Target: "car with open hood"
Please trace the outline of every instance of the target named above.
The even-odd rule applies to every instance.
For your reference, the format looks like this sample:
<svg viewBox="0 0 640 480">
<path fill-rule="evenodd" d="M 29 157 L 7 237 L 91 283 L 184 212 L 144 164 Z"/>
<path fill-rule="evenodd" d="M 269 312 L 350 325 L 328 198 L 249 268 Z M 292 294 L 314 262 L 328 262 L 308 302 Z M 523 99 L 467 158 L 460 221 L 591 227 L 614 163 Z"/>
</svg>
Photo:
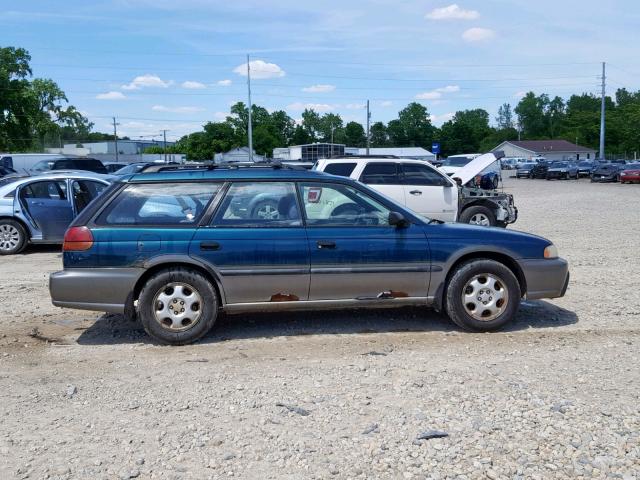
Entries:
<svg viewBox="0 0 640 480">
<path fill-rule="evenodd" d="M 423 161 L 392 156 L 348 156 L 319 160 L 313 168 L 318 171 L 352 178 L 366 184 L 425 217 L 448 222 L 470 223 L 486 226 L 505 226 L 517 220 L 517 212 L 512 195 L 495 190 L 496 183 L 485 181 L 487 173 L 499 168 L 499 157 L 489 152 L 466 163 L 450 175 L 428 163 Z"/>
<path fill-rule="evenodd" d="M 261 166 L 217 166 L 135 174 L 113 183 L 100 199 L 83 210 L 64 235 L 63 270 L 50 275 L 50 293 L 55 306 L 118 313 L 140 321 L 146 332 L 158 343 L 178 345 L 194 342 L 206 335 L 221 312 L 241 314 L 247 312 L 414 306 L 430 307 L 443 312 L 461 328 L 476 331 L 494 331 L 513 321 L 521 301 L 564 296 L 569 280 L 568 265 L 551 241 L 534 235 L 503 229 L 441 222 L 421 216 L 377 190 L 351 178 L 274 164 Z M 269 191 L 276 202 L 277 215 L 265 215 L 260 210 L 242 211 L 235 207 Z M 413 182 L 424 177 L 426 170 L 408 168 L 404 171 Z M 376 169 L 375 179 L 384 174 Z M 452 184 L 447 191 L 457 192 Z"/>
<path fill-rule="evenodd" d="M 0 255 L 9 255 L 21 252 L 29 243 L 36 244 L 62 243 L 66 229 L 76 216 L 95 198 L 110 185 L 111 177 L 90 172 L 67 172 L 61 171 L 32 176 L 14 177 L 6 177 L 0 180 Z"/>
</svg>

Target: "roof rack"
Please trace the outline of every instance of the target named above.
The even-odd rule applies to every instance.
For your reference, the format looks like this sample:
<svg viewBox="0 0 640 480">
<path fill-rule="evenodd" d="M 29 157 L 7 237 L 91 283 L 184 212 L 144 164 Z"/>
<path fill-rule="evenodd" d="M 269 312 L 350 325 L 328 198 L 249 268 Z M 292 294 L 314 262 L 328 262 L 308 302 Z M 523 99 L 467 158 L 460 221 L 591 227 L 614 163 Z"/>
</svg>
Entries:
<svg viewBox="0 0 640 480">
<path fill-rule="evenodd" d="M 206 171 L 221 169 L 260 168 L 282 169 L 297 170 L 307 170 L 302 166 L 284 164 L 278 161 L 271 162 L 244 162 L 210 163 L 198 165 L 173 165 L 161 166 L 152 170 L 154 172 L 183 171 L 193 170 L 197 171 L 202 170 L 208 170 Z"/>
</svg>

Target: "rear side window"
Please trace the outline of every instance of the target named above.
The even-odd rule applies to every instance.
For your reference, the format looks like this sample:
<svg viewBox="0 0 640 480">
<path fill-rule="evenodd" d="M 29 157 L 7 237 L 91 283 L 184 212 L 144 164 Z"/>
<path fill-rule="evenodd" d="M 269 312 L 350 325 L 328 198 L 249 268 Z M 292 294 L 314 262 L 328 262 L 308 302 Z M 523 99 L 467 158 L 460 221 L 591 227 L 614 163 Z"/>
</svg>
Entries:
<svg viewBox="0 0 640 480">
<path fill-rule="evenodd" d="M 330 163 L 325 167 L 324 172 L 329 174 L 346 177 L 349 177 L 355 168 L 357 163 Z"/>
<path fill-rule="evenodd" d="M 213 183 L 160 183 L 156 184 L 128 184 L 100 215 L 96 220 L 96 225 L 189 225 L 196 224 L 202 216 L 211 200 L 221 188 L 221 184 Z"/>
<path fill-rule="evenodd" d="M 382 163 L 376 162 L 367 164 L 359 180 L 363 183 L 373 185 L 398 185 L 402 184 L 398 172 L 397 164 L 393 163 Z"/>
<path fill-rule="evenodd" d="M 75 168 L 75 162 L 72 160 L 62 160 L 55 162 L 53 169 L 58 170 L 74 169 Z"/>
</svg>

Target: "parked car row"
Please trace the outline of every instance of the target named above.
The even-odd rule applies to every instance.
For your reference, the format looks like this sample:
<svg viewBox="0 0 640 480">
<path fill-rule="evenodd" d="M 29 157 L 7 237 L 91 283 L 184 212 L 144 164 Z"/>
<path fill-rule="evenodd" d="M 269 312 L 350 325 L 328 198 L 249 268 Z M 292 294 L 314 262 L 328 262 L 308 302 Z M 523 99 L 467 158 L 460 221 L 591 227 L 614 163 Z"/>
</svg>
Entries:
<svg viewBox="0 0 640 480">
<path fill-rule="evenodd" d="M 516 178 L 522 178 L 545 179 L 549 180 L 556 179 L 577 179 L 581 177 L 589 177 L 592 182 L 611 182 L 634 183 L 640 181 L 640 163 L 628 163 L 621 161 L 604 162 L 600 163 L 596 161 L 584 161 L 576 163 L 565 161 L 545 162 L 547 161 L 537 162 L 530 161 L 519 163 L 516 172 Z"/>
</svg>

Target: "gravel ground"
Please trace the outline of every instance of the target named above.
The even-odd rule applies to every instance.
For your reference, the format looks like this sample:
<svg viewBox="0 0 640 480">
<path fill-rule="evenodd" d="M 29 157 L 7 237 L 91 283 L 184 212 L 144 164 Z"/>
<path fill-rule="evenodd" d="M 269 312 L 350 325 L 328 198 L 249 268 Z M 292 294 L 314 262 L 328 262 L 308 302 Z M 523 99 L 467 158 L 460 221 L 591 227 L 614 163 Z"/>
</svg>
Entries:
<svg viewBox="0 0 640 480">
<path fill-rule="evenodd" d="M 120 317 L 51 307 L 47 287 L 48 273 L 61 268 L 58 248 L 32 248 L 22 255 L 1 259 L 0 291 L 7 307 L 0 339 L 0 478 L 116 479 L 123 478 L 201 479 L 206 478 L 402 478 L 461 479 L 640 478 L 640 295 L 638 216 L 639 186 L 507 179 L 504 187 L 515 194 L 521 217 L 513 228 L 552 238 L 571 265 L 572 281 L 564 299 L 524 302 L 515 323 L 502 333 L 472 334 L 457 331 L 445 318 L 421 309 L 272 314 L 223 317 L 203 343 L 186 347 L 155 347 L 140 328 Z"/>
</svg>

